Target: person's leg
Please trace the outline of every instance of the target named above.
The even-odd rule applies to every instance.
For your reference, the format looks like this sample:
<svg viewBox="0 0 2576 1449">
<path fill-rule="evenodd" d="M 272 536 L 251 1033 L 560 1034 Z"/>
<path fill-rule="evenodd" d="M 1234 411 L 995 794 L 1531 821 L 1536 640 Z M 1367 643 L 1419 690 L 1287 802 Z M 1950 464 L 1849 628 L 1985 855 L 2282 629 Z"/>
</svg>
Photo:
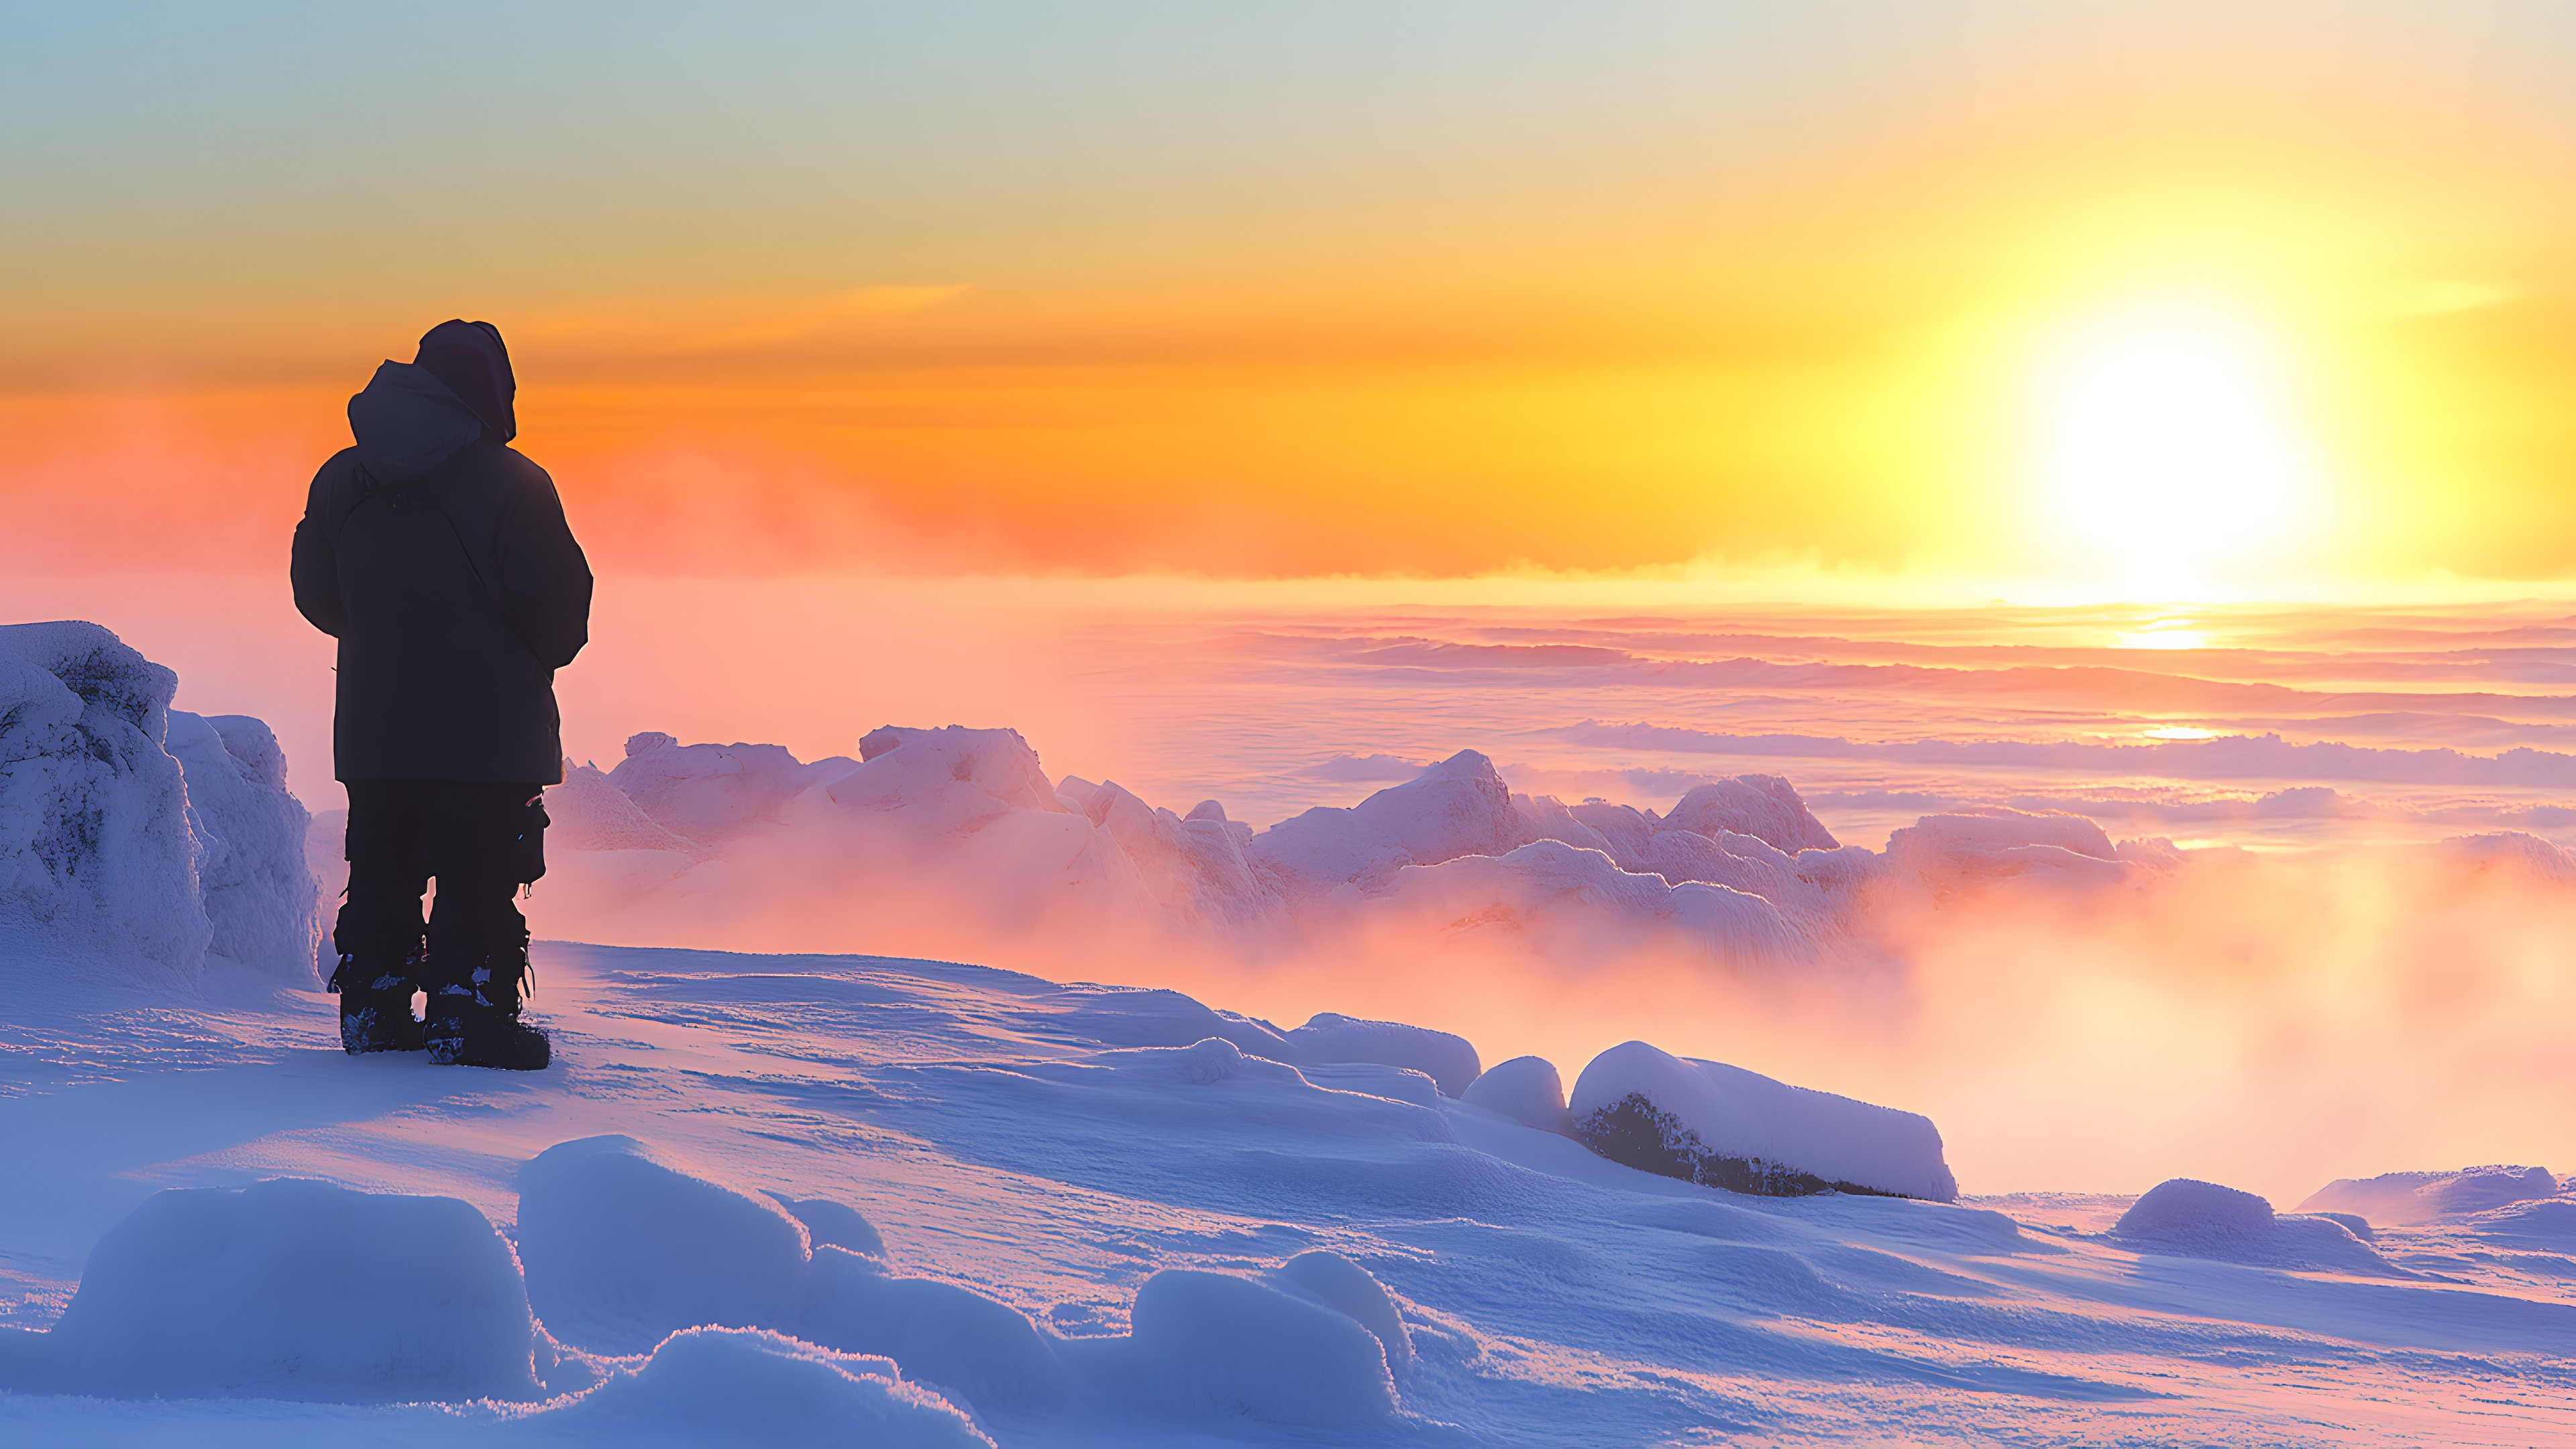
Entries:
<svg viewBox="0 0 2576 1449">
<path fill-rule="evenodd" d="M 415 782 L 397 781 L 348 781 L 349 811 L 343 851 L 350 865 L 349 882 L 332 937 L 338 960 L 328 986 L 339 995 L 343 1049 L 352 1054 L 423 1049 L 421 1023 L 412 1015 L 411 1000 L 421 978 L 423 934 L 421 899 L 429 877 L 422 842 L 423 826 Z"/>
<path fill-rule="evenodd" d="M 438 894 L 428 927 L 431 992 L 427 1038 L 432 1059 L 436 1062 L 532 1070 L 548 1065 L 551 1047 L 544 1033 L 519 1019 L 527 982 L 529 932 L 514 900 L 519 887 L 543 874 L 542 833 L 546 823 L 539 786 L 460 783 L 449 795 L 437 860 Z"/>
</svg>

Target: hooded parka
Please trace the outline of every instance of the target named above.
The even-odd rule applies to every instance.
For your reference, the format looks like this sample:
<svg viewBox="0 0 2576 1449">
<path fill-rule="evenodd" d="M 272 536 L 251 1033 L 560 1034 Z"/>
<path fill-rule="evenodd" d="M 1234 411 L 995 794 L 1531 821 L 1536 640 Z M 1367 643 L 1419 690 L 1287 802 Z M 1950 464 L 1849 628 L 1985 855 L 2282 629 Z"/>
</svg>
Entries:
<svg viewBox="0 0 2576 1449">
<path fill-rule="evenodd" d="M 552 676 L 585 646 L 593 580 L 548 474 L 507 444 L 515 435 L 512 376 L 499 335 L 489 324 L 452 321 L 430 331 L 414 364 L 385 361 L 347 409 L 356 445 L 329 458 L 314 478 L 293 542 L 291 570 L 296 606 L 311 623 L 339 639 L 334 744 L 337 779 L 559 783 L 563 753 Z"/>
</svg>

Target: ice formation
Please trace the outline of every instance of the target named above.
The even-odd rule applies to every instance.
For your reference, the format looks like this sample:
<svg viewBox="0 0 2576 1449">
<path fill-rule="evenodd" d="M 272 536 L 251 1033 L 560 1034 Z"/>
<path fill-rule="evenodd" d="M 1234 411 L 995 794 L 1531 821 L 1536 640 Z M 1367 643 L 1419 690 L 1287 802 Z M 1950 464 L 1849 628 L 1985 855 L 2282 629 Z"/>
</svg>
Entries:
<svg viewBox="0 0 2576 1449">
<path fill-rule="evenodd" d="M 2546 1168 L 2515 1165 L 2484 1165 L 2447 1172 L 2421 1171 L 2390 1173 L 2364 1179 L 2337 1179 L 2300 1204 L 2300 1212 L 2356 1214 L 2375 1224 L 2404 1225 L 2428 1222 L 2448 1215 L 2472 1213 L 2560 1195 L 2560 1180 Z"/>
<path fill-rule="evenodd" d="M 169 708 L 178 680 L 94 623 L 58 622 L 0 626 L 0 921 L 13 920 L 59 941 L 97 948 L 104 959 L 147 962 L 190 976 L 211 949 L 262 970 L 311 981 L 317 900 L 305 855 L 305 811 L 284 788 L 284 760 L 266 726 L 242 716 L 205 719 Z"/>
<path fill-rule="evenodd" d="M 1747 1193 L 1780 1196 L 1841 1190 L 1953 1202 L 1958 1194 L 1936 1127 L 1923 1116 L 1785 1083 L 1721 1063 L 1673 1056 L 1645 1043 L 1630 1041 L 1596 1056 L 1578 1079 L 1570 1105 L 1579 1139 L 1605 1157 L 1645 1170 Z"/>
<path fill-rule="evenodd" d="M 2144 1251 L 2284 1268 L 2398 1276 L 2401 1272 L 2342 1223 L 2323 1216 L 2277 1215 L 2269 1202 L 2256 1194 L 2194 1179 L 2171 1179 L 2142 1195 L 2119 1219 L 2112 1232 L 2125 1245 Z"/>
</svg>

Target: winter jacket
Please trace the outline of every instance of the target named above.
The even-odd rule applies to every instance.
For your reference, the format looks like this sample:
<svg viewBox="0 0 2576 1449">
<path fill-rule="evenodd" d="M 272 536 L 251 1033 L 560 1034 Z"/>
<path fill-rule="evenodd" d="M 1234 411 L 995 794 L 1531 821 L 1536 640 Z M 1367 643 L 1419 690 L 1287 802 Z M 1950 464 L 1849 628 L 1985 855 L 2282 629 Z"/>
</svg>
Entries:
<svg viewBox="0 0 2576 1449">
<path fill-rule="evenodd" d="M 311 623 L 339 639 L 334 746 L 339 780 L 430 779 L 554 783 L 561 780 L 560 725 L 552 678 L 586 643 L 593 579 L 548 474 L 511 447 L 507 360 L 493 331 L 489 334 L 502 394 L 495 424 L 438 377 L 428 345 L 421 365 L 386 361 L 348 407 L 355 445 L 331 457 L 316 474 L 293 543 L 291 570 L 296 606 Z M 449 323 L 431 333 L 433 339 L 469 324 Z"/>
</svg>

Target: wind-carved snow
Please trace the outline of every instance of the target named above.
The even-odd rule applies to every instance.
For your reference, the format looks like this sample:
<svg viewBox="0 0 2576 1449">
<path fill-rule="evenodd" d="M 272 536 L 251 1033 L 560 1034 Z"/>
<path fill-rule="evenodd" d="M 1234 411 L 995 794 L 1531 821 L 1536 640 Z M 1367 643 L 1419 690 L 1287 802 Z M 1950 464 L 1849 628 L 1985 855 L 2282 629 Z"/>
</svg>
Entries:
<svg viewBox="0 0 2576 1449">
<path fill-rule="evenodd" d="M 284 787 L 285 761 L 266 725 L 243 716 L 204 718 L 169 708 L 178 680 L 95 624 L 62 622 L 0 626 L 0 920 L 72 949 L 94 949 L 105 962 L 141 963 L 193 977 L 211 950 L 262 971 L 304 983 L 313 980 L 317 897 L 305 854 L 306 812 Z"/>
</svg>

